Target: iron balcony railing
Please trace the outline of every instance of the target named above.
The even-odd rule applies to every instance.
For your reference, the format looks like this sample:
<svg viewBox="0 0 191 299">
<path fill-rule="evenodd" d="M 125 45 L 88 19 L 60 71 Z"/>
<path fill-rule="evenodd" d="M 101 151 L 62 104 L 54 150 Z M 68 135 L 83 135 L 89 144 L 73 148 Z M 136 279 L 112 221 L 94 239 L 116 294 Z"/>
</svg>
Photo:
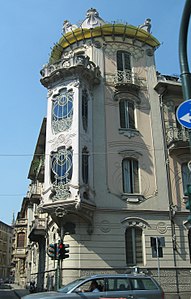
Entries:
<svg viewBox="0 0 191 299">
<path fill-rule="evenodd" d="M 117 70 L 117 71 L 114 76 L 114 83 L 119 85 L 120 84 L 134 84 L 139 86 L 140 84 L 141 86 L 141 79 L 131 71 L 129 70 L 122 70 L 124 71 Z"/>
</svg>

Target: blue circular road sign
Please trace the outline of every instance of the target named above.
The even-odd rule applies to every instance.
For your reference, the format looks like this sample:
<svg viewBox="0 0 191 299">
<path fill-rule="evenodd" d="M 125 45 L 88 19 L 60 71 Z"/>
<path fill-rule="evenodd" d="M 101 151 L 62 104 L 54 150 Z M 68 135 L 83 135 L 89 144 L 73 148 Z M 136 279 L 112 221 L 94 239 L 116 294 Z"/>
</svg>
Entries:
<svg viewBox="0 0 191 299">
<path fill-rule="evenodd" d="M 191 129 L 191 99 L 190 99 L 186 101 L 185 101 L 179 105 L 177 110 L 176 113 L 176 117 L 178 121 L 182 126 L 186 128 Z"/>
</svg>

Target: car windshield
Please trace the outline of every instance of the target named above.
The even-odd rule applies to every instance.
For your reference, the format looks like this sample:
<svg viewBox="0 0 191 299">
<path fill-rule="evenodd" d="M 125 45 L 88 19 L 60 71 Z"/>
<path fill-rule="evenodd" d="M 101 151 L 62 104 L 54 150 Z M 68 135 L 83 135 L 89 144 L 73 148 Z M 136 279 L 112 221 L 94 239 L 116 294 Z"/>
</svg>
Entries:
<svg viewBox="0 0 191 299">
<path fill-rule="evenodd" d="M 83 280 L 84 282 L 84 278 L 79 278 L 81 279 L 78 279 L 68 284 L 62 288 L 58 290 L 58 292 L 65 293 L 67 293 L 72 289 L 78 286 L 78 284 L 80 284 Z"/>
</svg>

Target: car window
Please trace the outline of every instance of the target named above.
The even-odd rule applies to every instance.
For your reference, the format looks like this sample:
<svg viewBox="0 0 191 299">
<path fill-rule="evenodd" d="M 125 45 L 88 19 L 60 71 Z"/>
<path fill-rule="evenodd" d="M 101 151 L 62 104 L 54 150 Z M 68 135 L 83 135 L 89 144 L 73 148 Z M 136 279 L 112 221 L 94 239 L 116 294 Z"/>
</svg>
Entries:
<svg viewBox="0 0 191 299">
<path fill-rule="evenodd" d="M 142 282 L 143 284 L 145 289 L 148 290 L 153 290 L 158 289 L 158 287 L 152 280 L 148 278 L 149 279 L 145 278 L 145 280 L 143 277 Z"/>
<path fill-rule="evenodd" d="M 104 283 L 104 279 L 91 279 L 93 280 L 89 280 L 84 283 L 83 283 L 79 286 L 73 291 L 74 293 L 77 289 L 78 293 L 79 291 L 84 292 L 103 292 L 105 288 Z"/>
<path fill-rule="evenodd" d="M 130 280 L 131 286 L 133 290 L 153 290 L 158 289 L 158 288 L 152 280 L 148 278 L 131 278 Z"/>
<path fill-rule="evenodd" d="M 58 290 L 59 292 L 63 293 L 67 293 L 68 292 L 77 285 L 81 284 L 79 283 L 81 282 L 85 279 L 83 278 L 79 278 L 81 279 L 78 279 L 70 283 Z"/>
<path fill-rule="evenodd" d="M 130 289 L 131 288 L 130 285 L 129 279 L 125 278 L 110 278 L 108 279 L 107 280 L 107 291 L 125 291 Z"/>
</svg>

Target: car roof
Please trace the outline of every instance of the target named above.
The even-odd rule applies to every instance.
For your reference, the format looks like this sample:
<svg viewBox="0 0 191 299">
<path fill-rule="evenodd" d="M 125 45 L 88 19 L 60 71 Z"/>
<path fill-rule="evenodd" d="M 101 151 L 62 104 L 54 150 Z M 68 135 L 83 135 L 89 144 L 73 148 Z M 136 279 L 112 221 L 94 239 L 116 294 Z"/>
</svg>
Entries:
<svg viewBox="0 0 191 299">
<path fill-rule="evenodd" d="M 126 274 L 98 274 L 90 276 L 81 277 L 81 278 L 86 279 L 107 278 L 115 278 L 120 277 L 133 278 L 137 277 L 144 278 L 151 278 L 150 276 L 146 275 L 143 273 L 130 273 Z"/>
</svg>

